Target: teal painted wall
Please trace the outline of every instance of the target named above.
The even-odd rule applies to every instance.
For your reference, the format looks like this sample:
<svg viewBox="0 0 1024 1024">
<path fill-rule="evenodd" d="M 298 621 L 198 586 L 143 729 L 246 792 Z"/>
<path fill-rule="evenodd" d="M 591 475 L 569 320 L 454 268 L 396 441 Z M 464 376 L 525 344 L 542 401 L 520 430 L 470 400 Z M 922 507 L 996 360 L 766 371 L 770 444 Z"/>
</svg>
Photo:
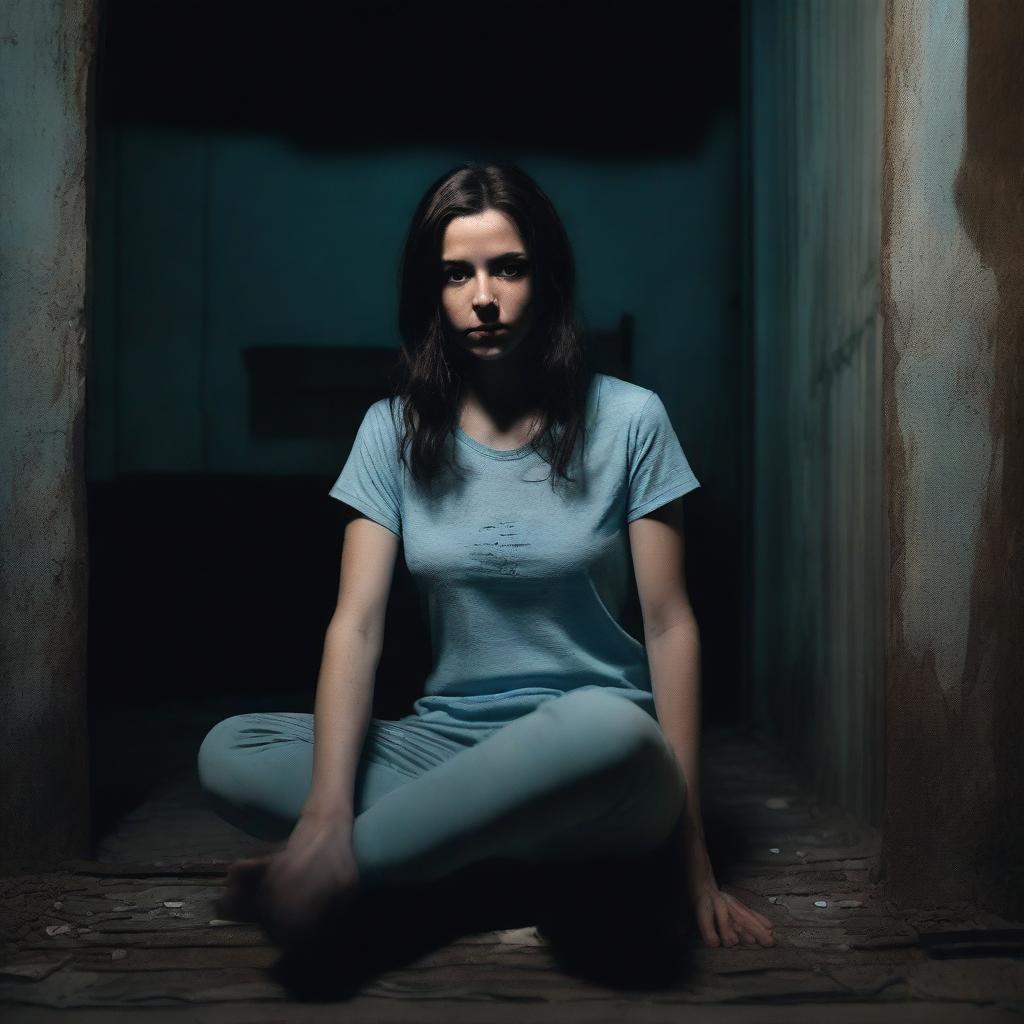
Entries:
<svg viewBox="0 0 1024 1024">
<path fill-rule="evenodd" d="M 746 138 L 750 153 L 750 323 L 752 412 L 748 576 L 751 627 L 743 716 L 802 767 L 821 798 L 875 824 L 881 824 L 884 791 L 886 534 L 883 481 L 880 282 L 882 146 L 885 57 L 884 1 L 864 0 L 858 4 L 764 3 L 750 0 Z"/>
<path fill-rule="evenodd" d="M 453 150 L 409 150 L 325 156 L 308 152 L 272 135 L 202 135 L 111 124 L 99 137 L 94 329 L 88 410 L 88 477 L 99 481 L 134 472 L 329 473 L 338 471 L 347 452 L 328 439 L 256 441 L 248 436 L 244 347 L 254 344 L 397 346 L 395 274 L 400 246 L 415 203 L 432 179 L 470 154 Z M 588 326 L 611 328 L 625 311 L 635 315 L 634 380 L 661 393 L 701 481 L 728 507 L 738 495 L 737 322 L 737 128 L 733 117 L 722 117 L 696 157 L 623 162 L 512 154 L 550 193 L 571 234 L 578 263 L 580 312 Z"/>
</svg>

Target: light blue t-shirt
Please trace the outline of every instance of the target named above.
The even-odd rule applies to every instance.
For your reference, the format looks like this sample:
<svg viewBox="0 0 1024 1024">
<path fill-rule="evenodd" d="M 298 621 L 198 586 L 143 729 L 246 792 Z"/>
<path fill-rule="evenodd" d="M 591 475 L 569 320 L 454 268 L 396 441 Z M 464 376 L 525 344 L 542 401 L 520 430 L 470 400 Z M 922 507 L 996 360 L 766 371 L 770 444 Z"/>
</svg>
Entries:
<svg viewBox="0 0 1024 1024">
<path fill-rule="evenodd" d="M 595 374 L 587 397 L 587 433 L 582 467 L 579 443 L 569 469 L 577 482 L 549 481 L 550 465 L 528 446 L 503 451 L 483 445 L 457 427 L 448 440 L 467 479 L 459 481 L 448 468 L 427 493 L 397 458 L 402 425 L 398 403 L 392 415 L 386 398 L 375 402 L 366 412 L 347 461 L 329 493 L 399 536 L 430 627 L 434 664 L 413 710 L 422 720 L 494 727 L 535 709 L 539 702 L 584 686 L 613 686 L 656 718 L 646 648 L 619 624 L 631 574 L 627 524 L 699 486 L 658 394 L 610 375 Z"/>
</svg>

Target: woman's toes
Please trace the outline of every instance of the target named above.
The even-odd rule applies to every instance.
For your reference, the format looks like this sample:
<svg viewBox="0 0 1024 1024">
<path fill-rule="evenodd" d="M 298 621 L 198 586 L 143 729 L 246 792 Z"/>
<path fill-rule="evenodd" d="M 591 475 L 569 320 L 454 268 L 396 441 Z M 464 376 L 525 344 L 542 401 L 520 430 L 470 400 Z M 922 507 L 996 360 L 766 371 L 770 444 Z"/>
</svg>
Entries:
<svg viewBox="0 0 1024 1024">
<path fill-rule="evenodd" d="M 237 886 L 232 886 L 213 904 L 218 918 L 236 921 L 256 921 L 258 917 L 256 902 L 252 895 L 239 890 Z"/>
<path fill-rule="evenodd" d="M 219 917 L 229 920 L 244 921 L 257 921 L 259 917 L 259 892 L 267 867 L 265 863 L 254 865 L 232 865 L 228 872 L 226 890 L 214 905 Z"/>
</svg>

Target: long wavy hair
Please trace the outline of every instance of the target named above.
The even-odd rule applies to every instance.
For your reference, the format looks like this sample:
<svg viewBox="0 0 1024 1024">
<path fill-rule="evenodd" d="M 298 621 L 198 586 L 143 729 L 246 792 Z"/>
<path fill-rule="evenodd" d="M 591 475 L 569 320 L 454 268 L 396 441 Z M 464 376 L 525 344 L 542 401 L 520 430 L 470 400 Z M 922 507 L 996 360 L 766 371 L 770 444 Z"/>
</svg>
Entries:
<svg viewBox="0 0 1024 1024">
<path fill-rule="evenodd" d="M 531 278 L 532 331 L 522 344 L 529 346 L 536 360 L 536 388 L 541 410 L 541 425 L 529 445 L 553 467 L 552 488 L 556 475 L 572 481 L 568 468 L 578 441 L 584 444 L 586 400 L 593 372 L 577 318 L 575 304 L 575 264 L 568 235 L 550 199 L 524 170 L 511 163 L 463 163 L 448 171 L 429 187 L 414 212 L 401 256 L 398 279 L 400 348 L 399 379 L 388 401 L 402 403 L 404 430 L 398 453 L 416 481 L 429 483 L 442 466 L 449 436 L 454 432 L 464 382 L 445 330 L 445 315 L 441 304 L 443 236 L 451 219 L 496 209 L 512 219 L 525 245 Z"/>
</svg>

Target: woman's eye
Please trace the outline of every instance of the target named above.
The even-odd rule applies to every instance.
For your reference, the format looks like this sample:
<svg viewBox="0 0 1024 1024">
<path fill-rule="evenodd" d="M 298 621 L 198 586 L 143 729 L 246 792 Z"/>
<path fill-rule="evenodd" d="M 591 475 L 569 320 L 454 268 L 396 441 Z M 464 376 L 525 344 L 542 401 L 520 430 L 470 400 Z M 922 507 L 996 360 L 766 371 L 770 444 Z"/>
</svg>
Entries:
<svg viewBox="0 0 1024 1024">
<path fill-rule="evenodd" d="M 525 274 L 527 266 L 523 261 L 514 261 L 503 265 L 501 276 L 508 278 L 518 278 Z M 444 280 L 448 283 L 464 283 L 469 278 L 465 270 L 455 267 L 449 267 L 444 270 Z"/>
</svg>

